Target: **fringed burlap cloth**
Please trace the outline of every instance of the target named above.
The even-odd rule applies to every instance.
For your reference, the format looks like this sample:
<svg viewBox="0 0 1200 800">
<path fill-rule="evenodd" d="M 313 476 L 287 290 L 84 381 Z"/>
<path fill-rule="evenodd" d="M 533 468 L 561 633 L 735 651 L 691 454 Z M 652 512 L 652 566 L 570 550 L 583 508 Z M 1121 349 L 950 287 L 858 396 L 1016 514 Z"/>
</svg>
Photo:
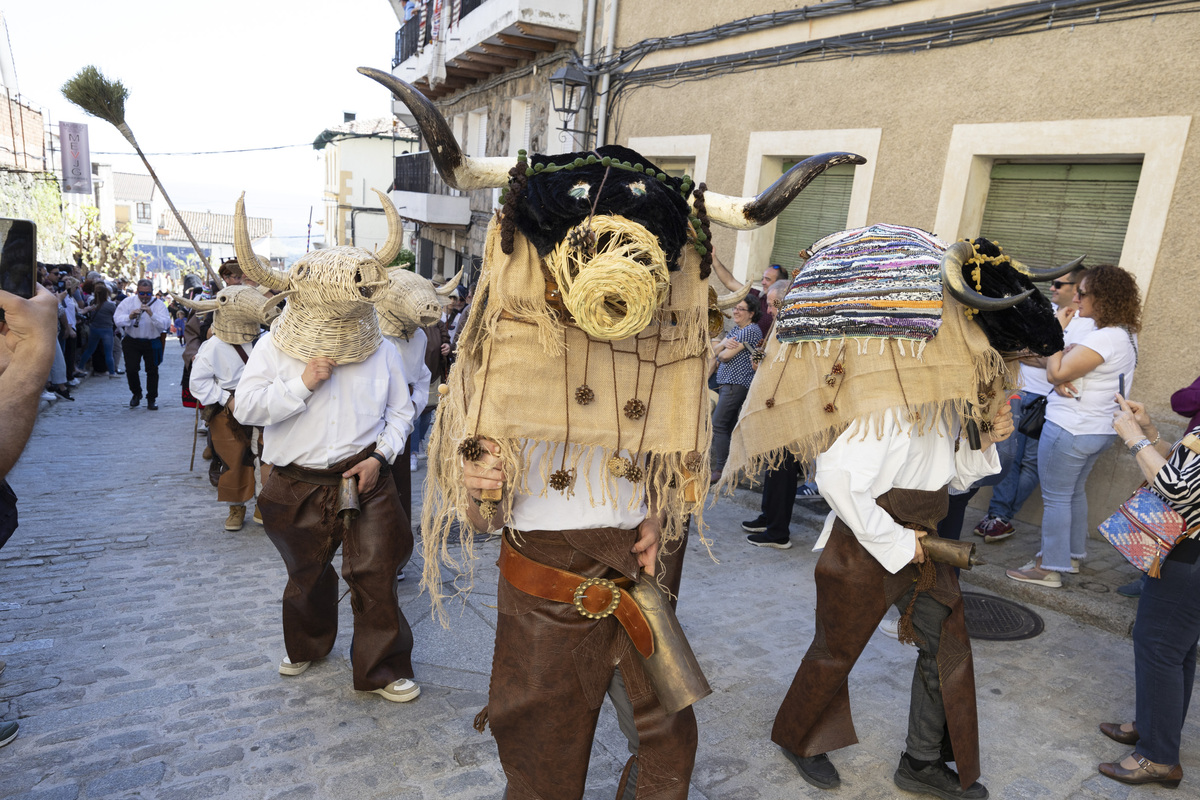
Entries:
<svg viewBox="0 0 1200 800">
<path fill-rule="evenodd" d="M 753 476 L 764 468 L 775 468 L 786 450 L 805 463 L 810 463 L 853 424 L 867 437 L 889 408 L 908 408 L 906 416 L 921 431 L 931 429 L 940 416 L 983 422 L 1006 400 L 1005 389 L 1012 386 L 1012 375 L 979 326 L 965 317 L 963 307 L 947 293 L 943 297 L 942 323 L 936 336 L 923 346 L 890 338 L 843 338 L 783 345 L 770 335 L 765 356 L 754 379 L 732 436 L 730 453 L 720 488 L 732 487 L 743 472 Z"/>
<path fill-rule="evenodd" d="M 680 539 L 689 514 L 700 520 L 707 487 L 711 425 L 706 386 L 708 285 L 698 274 L 699 257 L 691 246 L 683 248 L 681 269 L 671 272 L 669 297 L 650 325 L 635 337 L 609 342 L 591 339 L 574 325 L 564 324 L 562 309 L 548 289 L 540 258 L 525 236 L 517 232 L 512 255 L 502 253 L 497 219 L 489 227 L 484 269 L 469 316 L 459 340 L 457 359 L 447 380 L 449 392 L 440 405 L 430 444 L 421 528 L 426 564 L 421 588 L 429 590 L 435 610 L 443 619 L 441 569 L 443 564 L 459 575 L 458 590 L 469 589 L 473 558 L 472 537 L 462 536 L 461 558 L 449 550 L 451 525 L 457 520 L 466 531 L 469 497 L 463 485 L 459 443 L 475 435 L 498 442 L 508 485 L 499 506 L 510 514 L 514 491 L 527 490 L 530 469 L 545 477 L 558 469 L 574 470 L 570 491 L 587 497 L 593 505 L 612 502 L 619 479 L 606 471 L 603 486 L 587 486 L 585 465 L 595 458 L 608 459 L 624 449 L 644 472 L 630 507 L 650 496 L 665 516 L 664 541 Z M 568 443 L 573 447 L 564 462 L 562 447 L 552 447 L 538 464 L 525 463 L 524 453 L 536 443 Z M 642 416 L 633 419 L 625 413 L 627 403 L 635 399 L 643 406 Z"/>
</svg>

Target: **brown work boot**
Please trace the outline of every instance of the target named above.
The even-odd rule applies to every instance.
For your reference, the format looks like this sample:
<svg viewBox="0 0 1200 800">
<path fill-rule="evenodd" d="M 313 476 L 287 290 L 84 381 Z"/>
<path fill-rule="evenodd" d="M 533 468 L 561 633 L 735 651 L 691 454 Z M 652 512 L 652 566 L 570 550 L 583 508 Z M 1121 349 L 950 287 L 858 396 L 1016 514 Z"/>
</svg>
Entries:
<svg viewBox="0 0 1200 800">
<path fill-rule="evenodd" d="M 241 530 L 244 524 L 246 509 L 245 505 L 230 505 L 229 514 L 225 522 L 225 529 L 228 531 L 237 531 Z"/>
<path fill-rule="evenodd" d="M 264 524 L 260 508 L 256 505 L 255 511 L 252 516 L 252 521 L 260 525 Z"/>
</svg>

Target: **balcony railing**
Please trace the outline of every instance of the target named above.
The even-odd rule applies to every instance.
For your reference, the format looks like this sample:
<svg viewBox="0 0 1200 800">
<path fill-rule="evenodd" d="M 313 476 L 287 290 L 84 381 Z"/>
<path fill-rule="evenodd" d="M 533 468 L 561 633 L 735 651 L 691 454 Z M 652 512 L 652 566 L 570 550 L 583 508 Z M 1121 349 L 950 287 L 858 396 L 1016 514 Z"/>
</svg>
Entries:
<svg viewBox="0 0 1200 800">
<path fill-rule="evenodd" d="M 435 179 L 433 175 L 434 164 L 428 151 L 400 155 L 395 158 L 394 190 L 424 193 L 433 193 L 435 189 Z"/>
<path fill-rule="evenodd" d="M 432 18 L 434 4 L 433 0 L 425 0 L 421 7 L 396 33 L 395 53 L 392 64 L 393 68 L 419 52 L 420 49 L 431 43 Z M 449 20 L 452 26 L 487 0 L 461 0 L 457 19 Z"/>
</svg>

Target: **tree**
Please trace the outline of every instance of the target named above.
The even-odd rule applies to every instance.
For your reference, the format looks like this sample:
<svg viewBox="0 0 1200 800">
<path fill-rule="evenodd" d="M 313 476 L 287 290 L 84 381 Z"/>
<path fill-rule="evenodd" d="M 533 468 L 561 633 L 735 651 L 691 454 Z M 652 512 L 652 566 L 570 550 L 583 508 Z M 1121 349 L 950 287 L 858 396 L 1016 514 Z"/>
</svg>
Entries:
<svg viewBox="0 0 1200 800">
<path fill-rule="evenodd" d="M 99 210 L 93 207 L 82 207 L 72 222 L 70 239 L 74 260 L 85 273 L 93 270 L 109 277 L 124 276 L 138 278 L 144 277 L 146 256 L 134 249 L 134 236 L 131 230 L 110 235 L 102 229 L 99 219 Z"/>
</svg>

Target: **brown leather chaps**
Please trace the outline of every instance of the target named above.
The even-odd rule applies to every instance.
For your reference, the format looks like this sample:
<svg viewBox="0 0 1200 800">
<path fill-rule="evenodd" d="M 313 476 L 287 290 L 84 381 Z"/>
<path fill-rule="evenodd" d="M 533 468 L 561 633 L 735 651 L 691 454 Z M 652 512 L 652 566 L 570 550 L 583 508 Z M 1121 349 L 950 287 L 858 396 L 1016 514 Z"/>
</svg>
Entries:
<svg viewBox="0 0 1200 800">
<path fill-rule="evenodd" d="M 661 708 L 628 635 L 612 615 L 597 621 L 583 617 L 572 605 L 540 599 L 515 588 L 501 575 L 498 593 L 498 618 L 487 714 L 508 782 L 507 800 L 574 800 L 582 797 L 598 714 L 615 671 L 619 669 L 632 704 L 638 739 L 636 799 L 682 800 L 687 797 L 697 743 L 696 719 L 691 708 L 669 715 Z M 587 530 L 507 532 L 502 547 L 514 547 L 534 561 L 588 577 L 635 578 L 639 569 L 631 551 L 637 531 L 604 528 Z M 678 568 L 664 575 L 664 585 L 674 589 L 678 586 Z M 672 542 L 673 558 L 682 559 L 682 546 Z M 635 761 L 626 765 L 626 777 Z"/>
<path fill-rule="evenodd" d="M 913 564 L 892 575 L 863 548 L 849 528 L 839 518 L 814 570 L 817 599 L 815 635 L 775 719 L 771 740 L 798 756 L 810 757 L 857 743 L 851 714 L 847 677 L 888 608 L 913 588 L 919 571 Z M 964 620 L 961 593 L 953 568 L 936 563 L 937 577 L 933 589 L 917 594 L 917 603 L 935 601 L 950 610 L 942 624 L 938 648 L 924 652 L 936 658 L 938 681 L 927 689 L 940 692 L 945 711 L 945 724 L 963 789 L 969 787 L 980 776 L 977 718 L 972 655 Z M 946 489 L 936 492 L 892 489 L 875 501 L 899 523 L 934 531 L 946 510 Z"/>
<path fill-rule="evenodd" d="M 212 446 L 226 468 L 220 475 L 217 485 L 217 498 L 219 502 L 237 503 L 243 504 L 255 496 L 255 478 L 253 466 L 253 457 L 250 453 L 250 441 L 244 434 L 240 435 L 233 426 L 238 423 L 223 409 L 212 417 L 208 424 L 211 435 Z"/>
<path fill-rule="evenodd" d="M 414 677 L 411 661 L 413 642 L 411 629 L 397 602 L 396 571 L 411 556 L 413 539 L 389 470 L 381 469 L 375 486 L 360 495 L 360 514 L 346 531 L 335 513 L 338 475 L 367 456 L 363 452 L 325 470 L 298 470 L 293 467 L 273 468 L 258 498 L 266 532 L 284 560 L 289 578 L 283 597 L 282 610 L 284 637 L 288 657 L 294 662 L 317 660 L 330 652 L 336 639 L 338 620 L 338 579 L 331 560 L 342 545 L 342 575 L 349 587 L 355 629 L 351 649 L 354 689 L 368 691 L 383 687 L 396 680 Z M 315 483 L 294 478 L 295 473 L 308 473 L 314 481 L 334 479 L 332 483 Z"/>
</svg>

